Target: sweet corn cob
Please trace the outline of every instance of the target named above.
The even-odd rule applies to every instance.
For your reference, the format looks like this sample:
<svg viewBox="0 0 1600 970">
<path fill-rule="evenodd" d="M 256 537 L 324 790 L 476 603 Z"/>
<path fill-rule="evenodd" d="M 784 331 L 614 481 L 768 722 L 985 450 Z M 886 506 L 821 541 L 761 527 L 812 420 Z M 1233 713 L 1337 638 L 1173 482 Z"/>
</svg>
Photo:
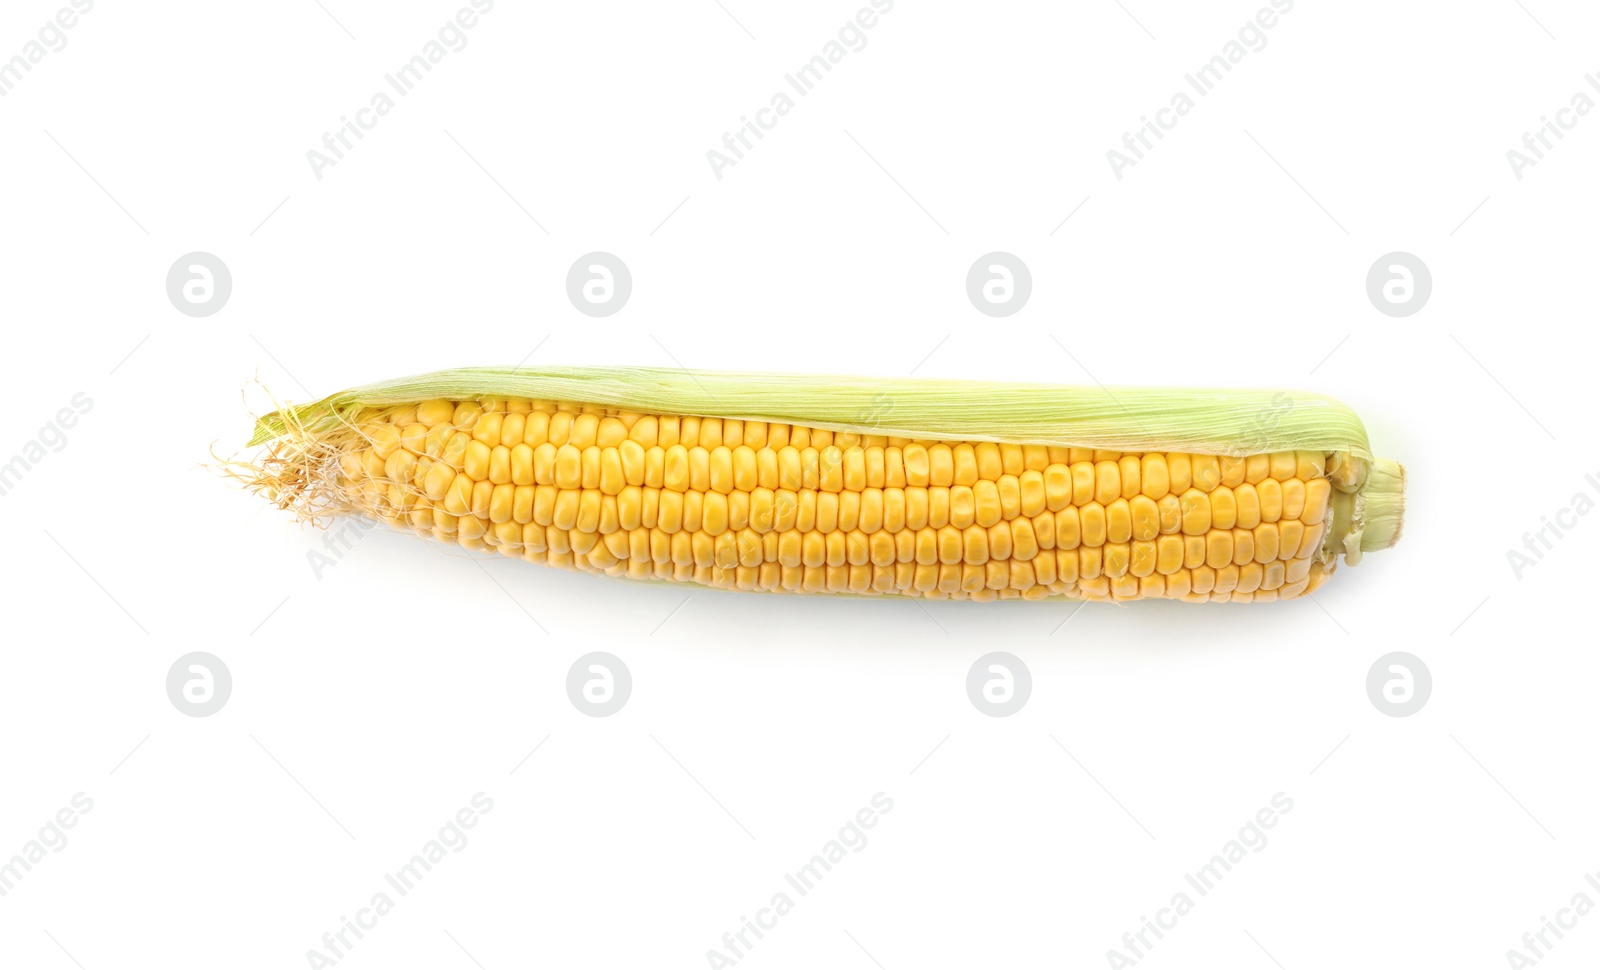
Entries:
<svg viewBox="0 0 1600 970">
<path fill-rule="evenodd" d="M 476 370 L 447 372 L 362 388 L 264 417 L 251 444 L 272 443 L 248 475 L 251 484 L 308 519 L 359 513 L 426 537 L 569 569 L 744 590 L 873 594 L 980 600 L 1059 596 L 1097 600 L 1272 601 L 1310 593 L 1344 560 L 1394 544 L 1401 526 L 1403 471 L 1396 462 L 1372 459 L 1358 418 L 1328 398 L 1257 392 L 1112 391 L 1022 385 L 734 375 L 629 369 Z"/>
</svg>

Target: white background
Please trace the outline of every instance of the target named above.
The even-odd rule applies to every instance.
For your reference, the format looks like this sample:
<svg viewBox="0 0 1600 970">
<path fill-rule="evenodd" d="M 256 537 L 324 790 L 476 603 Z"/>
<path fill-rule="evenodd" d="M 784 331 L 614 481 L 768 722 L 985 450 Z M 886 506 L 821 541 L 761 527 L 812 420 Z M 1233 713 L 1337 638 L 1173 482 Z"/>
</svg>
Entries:
<svg viewBox="0 0 1600 970">
<path fill-rule="evenodd" d="M 471 835 L 337 965 L 350 967 L 697 966 L 879 791 L 895 807 L 740 967 L 1097 966 L 1279 791 L 1294 809 L 1140 964 L 1154 967 L 1492 967 L 1580 891 L 1600 863 L 1594 782 L 1593 522 L 1586 519 L 1518 580 L 1505 554 L 1591 486 L 1597 114 L 1516 179 L 1505 153 L 1588 84 L 1600 14 L 1580 3 L 1300 3 L 1144 160 L 1115 179 L 1105 155 L 1254 16 L 1258 3 L 900 4 L 721 181 L 705 155 L 852 19 L 860 3 L 496 4 L 453 53 L 319 181 L 305 155 L 451 19 L 458 3 L 327 0 L 238 8 L 191 2 L 97 5 L 0 102 L 0 282 L 5 298 L 0 461 L 10 460 L 80 391 L 94 407 L 4 498 L 0 859 L 20 850 L 79 791 L 95 806 L 0 902 L 0 964 L 19 967 L 296 967 L 479 791 L 495 802 Z M 1049 381 L 1272 386 L 1334 394 L 1364 415 L 1375 448 L 1411 473 L 1405 538 L 1301 601 L 1259 606 L 1090 605 L 1065 623 L 1071 603 L 929 604 L 692 592 L 472 558 L 404 535 L 373 533 L 318 579 L 306 558 L 324 537 L 222 482 L 204 463 L 242 449 L 263 385 L 286 400 L 445 366 L 520 362 L 610 363 Z M 963 292 L 968 266 L 991 249 L 1015 253 L 1032 267 L 1032 301 L 1003 322 L 977 314 Z M 634 273 L 631 302 L 604 321 L 579 315 L 564 294 L 567 267 L 591 249 L 617 253 Z M 617 653 L 633 671 L 633 698 L 615 717 L 587 718 L 566 699 L 567 667 L 591 649 Z M 989 650 L 1015 652 L 1033 671 L 1033 699 L 1015 717 L 986 718 L 966 699 L 966 670 Z M 223 657 L 235 681 L 229 704 L 207 719 L 183 716 L 163 690 L 169 665 L 193 649 Z M 1385 717 L 1366 697 L 1367 668 L 1392 649 L 1423 657 L 1435 680 L 1430 703 L 1411 718 Z M 1372 261 L 1400 249 L 1432 268 L 1432 300 L 1403 320 L 1378 314 L 1363 290 Z M 211 318 L 179 315 L 163 291 L 173 261 L 199 249 L 232 268 L 232 299 Z M 0 11 L 0 60 L 23 50 L 62 3 L 18 0 Z M 1578 967 L 1600 957 L 1600 914 L 1559 940 L 1547 965 Z"/>
</svg>

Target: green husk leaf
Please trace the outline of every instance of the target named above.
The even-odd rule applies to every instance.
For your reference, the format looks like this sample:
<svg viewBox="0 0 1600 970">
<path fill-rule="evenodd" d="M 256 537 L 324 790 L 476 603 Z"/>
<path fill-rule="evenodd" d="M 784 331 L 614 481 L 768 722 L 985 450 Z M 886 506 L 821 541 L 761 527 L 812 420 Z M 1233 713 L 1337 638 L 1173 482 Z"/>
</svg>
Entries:
<svg viewBox="0 0 1600 970">
<path fill-rule="evenodd" d="M 1364 552 L 1390 548 L 1398 542 L 1403 527 L 1405 472 L 1401 463 L 1387 459 L 1378 459 L 1373 462 L 1366 483 L 1361 491 L 1363 527 L 1359 537 L 1359 549 Z"/>
</svg>

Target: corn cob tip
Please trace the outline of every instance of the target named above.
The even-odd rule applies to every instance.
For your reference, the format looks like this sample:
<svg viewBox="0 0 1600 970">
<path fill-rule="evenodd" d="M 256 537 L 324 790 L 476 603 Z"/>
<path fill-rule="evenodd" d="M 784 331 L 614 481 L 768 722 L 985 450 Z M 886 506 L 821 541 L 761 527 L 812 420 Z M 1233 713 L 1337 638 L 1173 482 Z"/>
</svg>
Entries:
<svg viewBox="0 0 1600 970">
<path fill-rule="evenodd" d="M 1390 459 L 1374 459 L 1363 493 L 1363 518 L 1359 548 L 1362 553 L 1390 548 L 1397 543 L 1403 531 L 1405 475 L 1404 465 Z"/>
<path fill-rule="evenodd" d="M 349 451 L 351 437 L 360 438 L 361 434 L 341 415 L 334 415 L 333 428 L 314 431 L 300 421 L 295 410 L 286 407 L 258 419 L 249 447 L 266 446 L 250 460 L 224 459 L 217 456 L 216 470 L 246 490 L 261 497 L 279 509 L 291 512 L 299 522 L 326 528 L 334 517 L 349 514 L 376 515 L 376 508 L 353 499 L 338 481 L 340 458 Z"/>
</svg>

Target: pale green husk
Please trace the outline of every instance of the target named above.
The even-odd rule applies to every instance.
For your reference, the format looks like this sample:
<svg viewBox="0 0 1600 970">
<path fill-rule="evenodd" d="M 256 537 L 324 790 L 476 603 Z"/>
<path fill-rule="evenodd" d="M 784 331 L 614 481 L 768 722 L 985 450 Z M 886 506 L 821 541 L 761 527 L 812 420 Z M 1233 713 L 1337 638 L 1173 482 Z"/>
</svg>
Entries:
<svg viewBox="0 0 1600 970">
<path fill-rule="evenodd" d="M 1224 390 L 1092 387 L 948 380 L 714 372 L 640 367 L 479 367 L 443 371 L 356 387 L 291 409 L 292 423 L 313 435 L 355 420 L 362 409 L 407 404 L 433 398 L 464 399 L 498 396 L 577 402 L 639 411 L 803 424 L 832 430 L 891 436 L 1024 443 L 1123 451 L 1173 451 L 1236 456 L 1286 450 L 1344 452 L 1369 461 L 1372 457 L 1363 423 L 1347 406 L 1322 395 L 1271 390 Z M 250 444 L 258 445 L 289 433 L 289 423 L 281 410 L 260 418 Z"/>
<path fill-rule="evenodd" d="M 1360 550 L 1367 551 L 1390 548 L 1398 542 L 1403 528 L 1405 472 L 1401 463 L 1387 459 L 1378 459 L 1373 462 L 1366 482 L 1361 492 L 1363 528 L 1359 538 Z"/>
</svg>

